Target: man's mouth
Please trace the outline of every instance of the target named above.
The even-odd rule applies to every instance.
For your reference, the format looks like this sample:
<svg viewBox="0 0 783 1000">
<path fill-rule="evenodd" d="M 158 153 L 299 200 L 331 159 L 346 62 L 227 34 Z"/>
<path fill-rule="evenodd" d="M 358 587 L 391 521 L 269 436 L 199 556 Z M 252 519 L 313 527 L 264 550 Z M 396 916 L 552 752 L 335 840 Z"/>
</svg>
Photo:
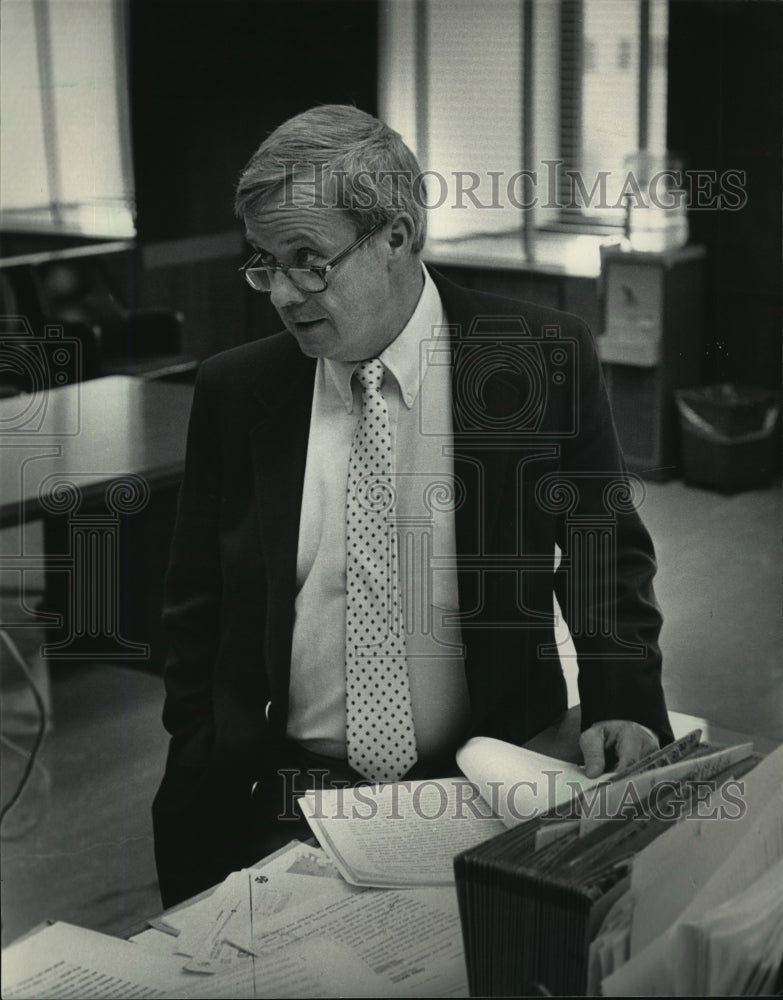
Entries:
<svg viewBox="0 0 783 1000">
<path fill-rule="evenodd" d="M 290 322 L 294 329 L 301 331 L 306 331 L 325 321 L 323 317 L 313 319 L 292 319 Z"/>
</svg>

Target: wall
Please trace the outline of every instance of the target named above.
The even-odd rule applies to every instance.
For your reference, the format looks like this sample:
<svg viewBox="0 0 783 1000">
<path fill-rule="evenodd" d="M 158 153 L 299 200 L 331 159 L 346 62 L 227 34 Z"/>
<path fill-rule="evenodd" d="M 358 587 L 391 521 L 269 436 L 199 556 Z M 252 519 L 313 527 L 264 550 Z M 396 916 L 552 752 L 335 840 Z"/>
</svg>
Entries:
<svg viewBox="0 0 783 1000">
<path fill-rule="evenodd" d="M 266 134 L 286 118 L 317 103 L 354 103 L 372 113 L 376 113 L 376 3 L 339 0 L 228 0 L 216 4 L 213 0 L 157 0 L 133 4 L 131 20 L 131 83 L 134 161 L 138 207 L 139 238 L 143 241 L 178 238 L 228 230 L 235 225 L 230 207 L 237 173 Z"/>
<path fill-rule="evenodd" d="M 332 102 L 353 104 L 373 114 L 377 112 L 377 5 L 372 0 L 172 0 L 135 0 L 130 9 L 130 74 L 133 148 L 140 250 L 118 278 L 126 298 L 138 305 L 164 305 L 184 311 L 186 347 L 200 358 L 280 326 L 267 302 L 243 285 L 236 269 L 249 254 L 232 211 L 233 188 L 239 171 L 268 132 L 285 119 L 313 105 Z"/>
<path fill-rule="evenodd" d="M 707 247 L 706 332 L 702 370 L 703 382 L 731 381 L 779 389 L 781 377 L 781 139 L 783 132 L 781 113 L 783 30 L 783 6 L 777 2 L 739 2 L 676 0 L 670 4 L 669 55 L 668 148 L 687 153 L 688 168 L 721 171 L 736 169 L 747 171 L 747 203 L 741 211 L 689 211 L 691 240 Z"/>
<path fill-rule="evenodd" d="M 374 0 L 229 0 L 219 3 L 196 0 L 136 0 L 131 9 L 131 91 L 140 252 L 121 277 L 127 298 L 140 304 L 168 305 L 186 312 L 186 347 L 201 357 L 278 327 L 269 303 L 237 286 L 236 269 L 244 258 L 240 231 L 230 209 L 236 175 L 262 137 L 283 119 L 313 104 L 333 101 L 354 103 L 371 112 L 376 112 L 377 6 Z M 728 380 L 778 388 L 780 383 L 781 139 L 781 65 L 783 6 L 775 2 L 673 0 L 670 6 L 668 146 L 686 154 L 687 167 L 712 170 L 741 169 L 747 172 L 748 203 L 741 211 L 690 211 L 691 240 L 707 247 L 706 335 L 701 369 L 703 382 Z"/>
</svg>

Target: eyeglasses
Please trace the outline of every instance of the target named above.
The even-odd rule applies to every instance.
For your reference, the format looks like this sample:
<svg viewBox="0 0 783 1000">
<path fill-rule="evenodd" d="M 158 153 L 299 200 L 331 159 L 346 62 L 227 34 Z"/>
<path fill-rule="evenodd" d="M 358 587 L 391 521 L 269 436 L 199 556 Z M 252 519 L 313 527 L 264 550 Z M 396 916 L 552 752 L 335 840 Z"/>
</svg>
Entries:
<svg viewBox="0 0 783 1000">
<path fill-rule="evenodd" d="M 270 292 L 274 273 L 282 273 L 301 291 L 308 293 L 321 293 L 328 287 L 327 274 L 350 254 L 386 225 L 385 221 L 379 223 L 323 265 L 315 265 L 307 267 L 295 267 L 277 263 L 257 264 L 262 254 L 256 252 L 239 270 L 243 273 L 248 284 L 255 290 L 261 292 Z"/>
</svg>

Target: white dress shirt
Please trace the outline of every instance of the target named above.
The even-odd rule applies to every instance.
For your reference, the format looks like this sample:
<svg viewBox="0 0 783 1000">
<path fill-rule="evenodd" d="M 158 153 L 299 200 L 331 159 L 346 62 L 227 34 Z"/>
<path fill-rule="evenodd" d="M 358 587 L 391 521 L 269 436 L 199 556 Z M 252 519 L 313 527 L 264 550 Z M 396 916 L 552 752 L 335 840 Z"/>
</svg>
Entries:
<svg viewBox="0 0 783 1000">
<path fill-rule="evenodd" d="M 402 533 L 400 549 L 408 668 L 418 755 L 423 761 L 455 746 L 464 729 L 469 707 L 460 628 L 453 620 L 458 610 L 455 546 L 451 406 L 451 370 L 437 344 L 444 345 L 446 319 L 437 289 L 424 268 L 424 286 L 416 308 L 405 328 L 380 356 L 385 372 L 382 390 L 388 404 L 393 454 L 393 479 L 397 494 L 395 519 Z M 288 736 L 316 752 L 344 759 L 346 755 L 345 680 L 346 543 L 345 538 L 346 481 L 351 444 L 361 409 L 361 392 L 352 377 L 356 364 L 319 358 L 316 369 L 297 554 L 297 591 L 292 648 Z"/>
</svg>

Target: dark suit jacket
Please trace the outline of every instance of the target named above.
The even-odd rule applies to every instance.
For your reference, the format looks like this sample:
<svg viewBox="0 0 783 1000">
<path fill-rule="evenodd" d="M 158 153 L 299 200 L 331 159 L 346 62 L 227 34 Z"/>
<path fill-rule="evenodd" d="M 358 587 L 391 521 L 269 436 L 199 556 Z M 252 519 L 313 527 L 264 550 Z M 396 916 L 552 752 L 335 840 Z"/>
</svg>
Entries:
<svg viewBox="0 0 783 1000">
<path fill-rule="evenodd" d="M 572 632 L 579 659 L 583 729 L 600 719 L 633 719 L 671 739 L 661 685 L 658 637 L 661 620 L 651 587 L 655 566 L 652 543 L 632 504 L 595 348 L 585 324 L 568 314 L 465 290 L 434 274 L 451 328 L 455 472 L 464 493 L 456 512 L 459 593 L 473 732 L 521 743 L 543 728 L 566 708 L 566 689 L 553 641 L 553 588 Z M 286 729 L 298 530 L 315 366 L 285 332 L 220 354 L 202 364 L 194 396 L 186 467 L 168 577 L 164 620 L 170 637 L 164 722 L 172 737 L 165 776 L 154 805 L 157 859 L 164 901 L 171 902 L 224 877 L 230 869 L 250 862 L 249 789 L 263 767 L 272 764 Z M 556 542 L 563 554 L 558 572 L 553 564 Z"/>
</svg>

